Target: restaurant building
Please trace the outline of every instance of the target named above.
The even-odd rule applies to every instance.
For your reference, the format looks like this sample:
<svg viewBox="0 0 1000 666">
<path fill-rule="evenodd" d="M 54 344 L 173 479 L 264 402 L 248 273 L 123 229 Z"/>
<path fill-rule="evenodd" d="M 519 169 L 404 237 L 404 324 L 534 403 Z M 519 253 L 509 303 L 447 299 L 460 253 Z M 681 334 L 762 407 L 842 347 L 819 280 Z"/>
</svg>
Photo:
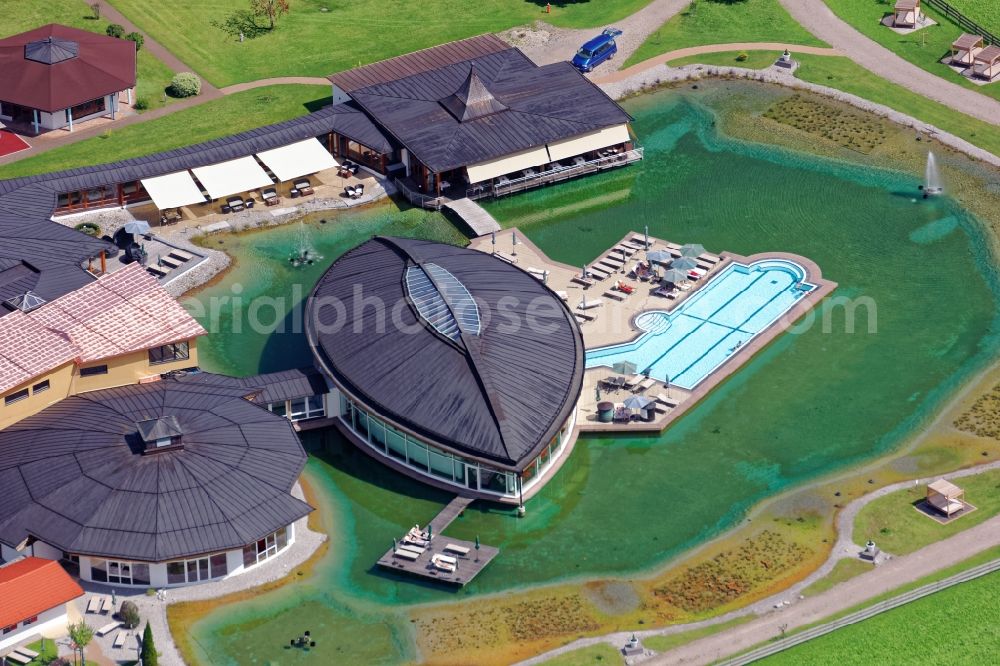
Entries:
<svg viewBox="0 0 1000 666">
<path fill-rule="evenodd" d="M 486 253 L 429 241 L 377 237 L 342 255 L 319 281 L 307 304 L 307 334 L 317 365 L 335 386 L 327 401 L 328 413 L 346 436 L 364 451 L 400 472 L 463 495 L 520 505 L 541 488 L 562 464 L 576 439 L 576 408 L 582 386 L 584 349 L 581 334 L 568 308 L 554 293 L 529 274 Z"/>
</svg>

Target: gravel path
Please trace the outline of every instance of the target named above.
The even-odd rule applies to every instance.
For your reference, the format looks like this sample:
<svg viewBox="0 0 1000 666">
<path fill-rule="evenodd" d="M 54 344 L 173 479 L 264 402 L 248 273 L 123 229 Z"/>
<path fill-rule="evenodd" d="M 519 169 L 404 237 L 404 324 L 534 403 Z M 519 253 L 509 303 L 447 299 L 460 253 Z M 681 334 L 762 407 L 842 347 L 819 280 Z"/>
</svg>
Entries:
<svg viewBox="0 0 1000 666">
<path fill-rule="evenodd" d="M 584 42 L 599 34 L 603 28 L 573 29 L 560 28 L 538 21 L 533 28 L 522 27 L 511 29 L 499 35 L 509 43 L 522 49 L 532 60 L 541 65 L 570 60 Z M 598 72 L 616 69 L 630 57 L 648 37 L 664 23 L 690 5 L 690 0 L 654 0 L 637 12 L 608 26 L 620 29 L 624 32 L 617 40 L 618 52 L 614 59 L 599 66 Z"/>
<path fill-rule="evenodd" d="M 780 0 L 782 5 L 796 21 L 820 39 L 843 51 L 854 61 L 875 74 L 955 110 L 993 124 L 1000 122 L 1000 102 L 977 92 L 963 87 L 932 74 L 908 62 L 859 32 L 835 15 L 823 0 Z"/>
<path fill-rule="evenodd" d="M 267 86 L 288 84 L 297 85 L 321 85 L 330 86 L 331 82 L 324 77 L 301 77 L 287 76 L 272 78 L 260 79 L 253 81 L 235 84 L 221 88 L 220 91 L 223 95 L 229 95 L 235 93 Z"/>
<path fill-rule="evenodd" d="M 651 636 L 665 636 L 713 626 L 751 615 L 759 618 L 685 645 L 641 662 L 651 664 L 708 664 L 747 649 L 781 633 L 780 625 L 787 625 L 786 630 L 811 624 L 938 571 L 960 563 L 982 551 L 1000 544 L 1000 515 L 976 526 L 905 556 L 888 557 L 870 572 L 857 576 L 813 597 L 801 598 L 801 591 L 830 573 L 839 560 L 856 556 L 863 548 L 852 540 L 855 519 L 859 512 L 871 502 L 899 490 L 940 478 L 955 479 L 1000 469 L 1000 461 L 947 474 L 888 485 L 853 501 L 840 511 L 836 521 L 837 541 L 825 563 L 806 578 L 782 592 L 735 611 L 703 621 L 643 631 L 613 633 L 604 636 L 581 639 L 522 662 L 518 666 L 540 664 L 554 657 L 584 647 L 604 643 L 620 649 L 633 633 L 641 639 Z"/>
</svg>

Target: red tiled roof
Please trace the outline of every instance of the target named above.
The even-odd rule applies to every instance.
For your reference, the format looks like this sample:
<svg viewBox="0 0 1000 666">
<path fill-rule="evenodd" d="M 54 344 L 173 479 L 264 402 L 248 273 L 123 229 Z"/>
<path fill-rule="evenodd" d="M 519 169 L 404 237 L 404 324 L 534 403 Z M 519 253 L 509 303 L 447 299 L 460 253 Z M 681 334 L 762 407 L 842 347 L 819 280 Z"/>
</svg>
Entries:
<svg viewBox="0 0 1000 666">
<path fill-rule="evenodd" d="M 0 628 L 13 625 L 82 596 L 84 592 L 78 583 L 70 577 L 57 561 L 33 557 L 27 557 L 0 567 Z"/>
<path fill-rule="evenodd" d="M 133 87 L 136 82 L 136 52 L 133 42 L 56 24 L 51 24 L 0 40 L 0 100 L 50 112 L 57 111 Z M 48 38 L 70 41 L 78 44 L 78 55 L 51 65 L 25 58 L 25 45 Z"/>
<path fill-rule="evenodd" d="M 71 361 L 86 363 L 200 336 L 206 332 L 158 283 L 141 265 L 135 263 L 98 279 L 29 313 L 15 312 L 0 319 L 0 391 L 5 391 Z"/>
</svg>

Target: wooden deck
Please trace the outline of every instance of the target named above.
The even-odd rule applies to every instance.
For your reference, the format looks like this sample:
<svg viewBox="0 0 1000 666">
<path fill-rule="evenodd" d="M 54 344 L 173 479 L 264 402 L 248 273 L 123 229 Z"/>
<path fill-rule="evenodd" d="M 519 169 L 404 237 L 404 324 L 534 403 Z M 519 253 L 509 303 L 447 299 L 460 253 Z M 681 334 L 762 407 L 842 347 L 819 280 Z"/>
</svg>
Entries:
<svg viewBox="0 0 1000 666">
<path fill-rule="evenodd" d="M 485 210 L 476 202 L 468 198 L 448 201 L 442 205 L 457 214 L 477 237 L 501 230 L 499 223 Z"/>
<path fill-rule="evenodd" d="M 479 550 L 475 550 L 475 543 L 461 540 L 446 536 L 441 533 L 475 500 L 467 497 L 455 497 L 430 523 L 433 529 L 433 534 L 430 546 L 414 560 L 396 556 L 392 547 L 377 561 L 377 565 L 388 570 L 412 575 L 449 584 L 463 586 L 477 576 L 499 553 L 499 548 L 481 544 Z M 456 572 L 452 573 L 438 569 L 432 563 L 432 559 L 435 554 L 452 557 L 457 560 Z M 448 550 L 448 546 L 456 546 L 469 549 L 467 555 Z"/>
</svg>

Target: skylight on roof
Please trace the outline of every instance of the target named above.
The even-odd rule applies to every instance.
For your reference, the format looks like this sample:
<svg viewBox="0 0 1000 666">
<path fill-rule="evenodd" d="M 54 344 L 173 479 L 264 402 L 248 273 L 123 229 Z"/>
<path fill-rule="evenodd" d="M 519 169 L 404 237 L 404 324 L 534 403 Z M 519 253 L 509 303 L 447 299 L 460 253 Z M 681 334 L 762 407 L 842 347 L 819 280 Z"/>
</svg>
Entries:
<svg viewBox="0 0 1000 666">
<path fill-rule="evenodd" d="M 437 264 L 429 263 L 420 266 L 410 266 L 406 272 L 406 284 L 408 293 L 420 316 L 443 335 L 455 341 L 459 340 L 462 333 L 479 336 L 481 325 L 478 306 L 466 287 L 451 273 Z"/>
<path fill-rule="evenodd" d="M 29 290 L 29 291 L 11 298 L 5 302 L 12 308 L 24 312 L 29 312 L 45 304 L 45 300 L 36 294 Z"/>
</svg>

